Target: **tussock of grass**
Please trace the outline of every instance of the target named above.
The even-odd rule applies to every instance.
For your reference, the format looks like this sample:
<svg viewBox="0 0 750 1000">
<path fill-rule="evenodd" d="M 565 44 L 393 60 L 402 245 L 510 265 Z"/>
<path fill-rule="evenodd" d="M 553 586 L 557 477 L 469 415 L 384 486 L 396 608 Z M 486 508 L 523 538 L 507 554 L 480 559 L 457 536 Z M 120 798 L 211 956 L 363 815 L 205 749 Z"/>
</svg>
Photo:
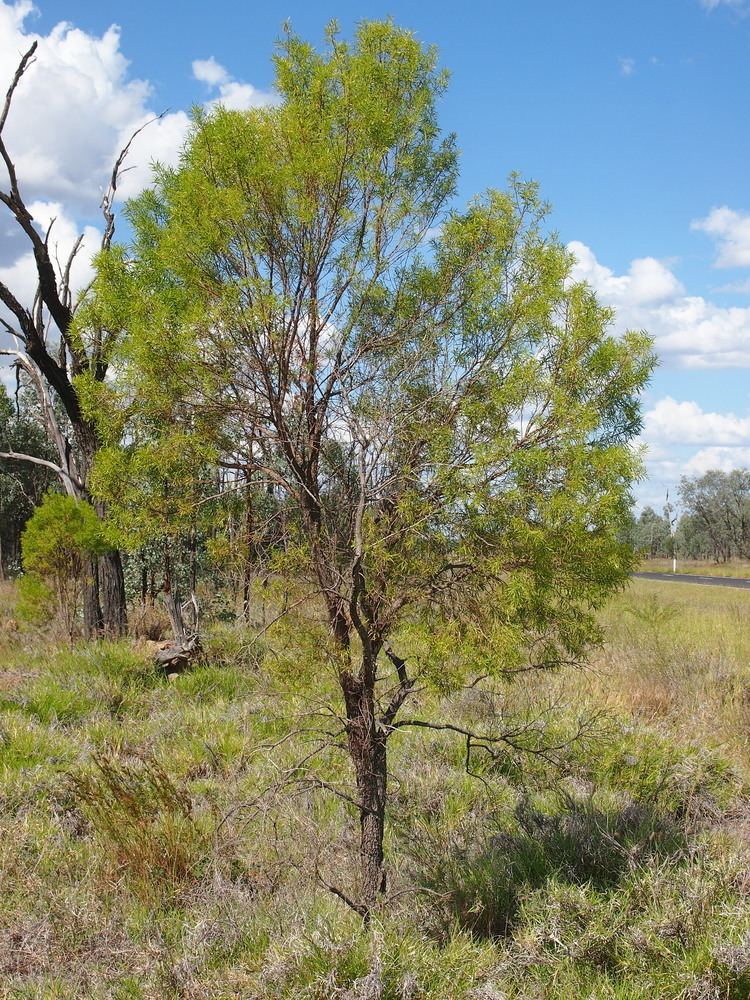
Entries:
<svg viewBox="0 0 750 1000">
<path fill-rule="evenodd" d="M 391 899 L 368 932 L 317 878 L 351 888 L 358 822 L 348 804 L 307 781 L 311 774 L 348 789 L 351 778 L 344 754 L 320 747 L 314 732 L 326 703 L 326 677 L 314 659 L 314 643 L 292 631 L 264 645 L 244 629 L 221 625 L 207 641 L 208 661 L 171 682 L 152 668 L 147 656 L 122 643 L 58 649 L 35 636 L 0 627 L 3 682 L 0 686 L 0 997 L 255 1000 L 571 1000 L 578 997 L 601 1000 L 740 999 L 750 995 L 750 811 L 747 805 L 750 636 L 745 628 L 750 594 L 636 582 L 606 613 L 609 641 L 588 670 L 538 678 L 457 695 L 449 709 L 460 718 L 490 728 L 498 713 L 540 719 L 541 730 L 563 746 L 554 764 L 539 758 L 476 763 L 480 778 L 466 774 L 463 744 L 446 734 L 402 732 L 391 741 L 392 796 L 387 844 Z M 423 693 L 420 714 L 444 715 L 448 705 Z M 564 746 L 584 717 L 600 716 L 583 740 Z M 0 608 L 0 624 L 13 618 L 8 604 Z"/>
<path fill-rule="evenodd" d="M 117 870 L 129 873 L 147 896 L 162 888 L 173 889 L 198 878 L 207 859 L 210 842 L 209 828 L 196 817 L 191 798 L 184 787 L 179 787 L 158 763 L 149 761 L 131 764 L 99 755 L 88 770 L 70 776 L 75 799 L 97 834 L 111 851 Z"/>
</svg>

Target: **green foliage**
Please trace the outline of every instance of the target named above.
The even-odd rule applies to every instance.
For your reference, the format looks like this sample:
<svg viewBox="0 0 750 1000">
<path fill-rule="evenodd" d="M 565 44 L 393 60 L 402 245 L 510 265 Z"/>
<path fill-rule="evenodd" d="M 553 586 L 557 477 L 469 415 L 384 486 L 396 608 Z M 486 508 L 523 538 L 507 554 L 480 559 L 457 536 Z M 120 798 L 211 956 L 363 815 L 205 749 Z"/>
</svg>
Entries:
<svg viewBox="0 0 750 1000">
<path fill-rule="evenodd" d="M 540 702 L 556 702 L 555 737 L 575 728 L 578 712 L 614 711 L 599 738 L 568 746 L 553 763 L 541 756 L 519 768 L 483 768 L 483 782 L 466 774 L 463 745 L 445 734 L 398 733 L 390 747 L 392 822 L 388 833 L 390 898 L 368 930 L 316 877 L 347 889 L 353 874 L 345 854 L 357 816 L 339 796 L 293 779 L 317 776 L 345 790 L 350 766 L 336 745 L 310 758 L 331 718 L 324 701 L 337 683 L 298 626 L 265 634 L 267 665 L 283 655 L 283 677 L 244 658 L 245 633 L 221 625 L 211 645 L 209 666 L 168 682 L 128 643 L 89 643 L 57 649 L 37 637 L 32 648 L 12 651 L 0 670 L 0 866 L 3 876 L 0 940 L 18 942 L 3 970 L 3 988 L 13 996 L 213 998 L 380 1000 L 570 1000 L 577 997 L 626 1000 L 748 996 L 750 897 L 748 893 L 746 709 L 749 594 L 695 587 L 675 592 L 639 580 L 609 610 L 609 641 L 591 670 L 527 676 L 514 684 L 481 685 L 458 695 L 420 691 L 419 713 L 476 725 L 534 715 Z M 642 680 L 657 684 L 649 622 L 624 612 L 661 590 L 682 611 L 665 630 L 681 680 L 676 710 L 659 715 Z M 74 694 L 79 707 L 63 722 L 52 708 L 64 709 L 65 691 Z M 113 713 L 112 695 L 131 692 Z"/>
<path fill-rule="evenodd" d="M 0 702 L 5 709 L 18 711 L 49 725 L 59 724 L 67 726 L 79 725 L 99 714 L 114 717 L 137 714 L 140 699 L 144 692 L 160 683 L 161 679 L 152 662 L 123 644 L 103 642 L 95 646 L 76 647 L 51 658 L 44 673 L 30 680 L 21 694 L 15 692 L 1 693 Z"/>
<path fill-rule="evenodd" d="M 648 505 L 642 512 L 632 528 L 632 543 L 637 552 L 650 558 L 665 557 L 672 555 L 670 527 L 667 517 L 656 512 Z"/>
<path fill-rule="evenodd" d="M 91 505 L 62 494 L 48 493 L 29 520 L 22 536 L 22 549 L 24 570 L 32 580 L 22 586 L 21 611 L 26 610 L 32 619 L 39 619 L 50 595 L 54 595 L 60 617 L 68 635 L 73 635 L 89 559 L 107 549 L 101 523 Z"/>
<path fill-rule="evenodd" d="M 97 554 L 106 548 L 101 535 L 101 529 L 95 512 L 90 505 L 65 495 L 49 493 L 35 512 L 26 528 L 23 539 L 24 566 L 27 571 L 55 578 L 64 574 L 69 567 L 76 566 L 85 554 Z"/>
<path fill-rule="evenodd" d="M 18 580 L 18 598 L 16 606 L 16 610 L 20 619 L 38 626 L 48 622 L 53 619 L 55 612 L 55 593 L 48 583 L 39 576 L 32 574 L 26 574 Z"/>
<path fill-rule="evenodd" d="M 480 937 L 498 937 L 511 933 L 520 917 L 521 900 L 532 890 L 542 888 L 553 880 L 591 886 L 600 891 L 613 889 L 634 867 L 654 858 L 676 856 L 686 843 L 682 829 L 671 817 L 657 813 L 649 806 L 634 802 L 607 810 L 596 805 L 593 799 L 579 800 L 563 796 L 561 809 L 550 814 L 538 811 L 523 799 L 516 810 L 517 830 L 496 832 L 477 841 L 478 830 L 468 829 L 447 851 L 426 833 L 419 844 L 417 854 L 425 887 L 441 902 L 444 934 L 456 925 Z"/>
<path fill-rule="evenodd" d="M 720 470 L 712 470 L 699 477 L 692 478 L 683 477 L 680 486 L 680 497 L 685 511 L 679 526 L 680 554 L 701 558 L 711 557 L 718 562 L 725 562 L 735 557 L 746 558 L 750 555 L 750 469 L 735 469 L 728 473 Z"/>
<path fill-rule="evenodd" d="M 640 603 L 633 603 L 627 606 L 626 612 L 651 629 L 658 630 L 672 624 L 680 615 L 680 608 L 673 604 L 665 603 L 653 594 Z"/>
<path fill-rule="evenodd" d="M 30 686 L 20 703 L 14 699 L 3 698 L 0 702 L 5 708 L 20 707 L 26 713 L 45 725 L 78 723 L 92 712 L 95 702 L 89 692 L 61 682 L 56 678 L 41 678 Z"/>
<path fill-rule="evenodd" d="M 81 395 L 107 446 L 98 455 L 91 488 L 109 507 L 119 540 L 136 548 L 153 539 L 197 538 L 200 517 L 213 528 L 219 504 L 244 490 L 243 528 L 230 499 L 221 534 L 243 553 L 238 563 L 246 571 L 258 560 L 281 596 L 281 627 L 299 632 L 275 658 L 277 673 L 295 694 L 315 681 L 327 695 L 326 666 L 346 703 L 330 710 L 342 719 L 357 777 L 364 830 L 374 815 L 380 842 L 387 769 L 384 748 L 404 703 L 428 686 L 447 696 L 482 674 L 498 678 L 580 662 L 602 635 L 596 612 L 628 577 L 634 554 L 622 539 L 642 461 L 632 444 L 641 427 L 640 397 L 654 364 L 650 338 L 640 331 L 610 336 L 611 315 L 587 286 L 573 281 L 573 257 L 549 228 L 548 211 L 535 184 L 512 175 L 505 191 L 491 189 L 461 209 L 456 204 L 456 142 L 439 128 L 437 105 L 447 83 L 432 51 L 390 21 L 360 23 L 350 44 L 330 29 L 322 52 L 288 32 L 275 57 L 278 104 L 264 109 L 197 111 L 177 168 L 156 168 L 153 187 L 127 206 L 133 239 L 99 259 L 94 296 L 76 322 L 124 331 L 116 339 L 117 384 L 81 386 Z M 229 671 L 223 682 L 209 666 L 181 682 L 206 704 L 233 697 L 238 681 Z M 367 908 L 378 893 L 380 852 L 362 849 Z M 544 743 L 526 726 L 527 749 L 543 755 Z M 243 572 L 244 596 L 250 595 L 252 572 Z"/>
<path fill-rule="evenodd" d="M 20 569 L 20 537 L 24 526 L 44 494 L 55 482 L 54 472 L 41 466 L 24 461 L 11 459 L 0 459 L 0 546 L 3 569 L 14 574 Z M 46 459 L 53 457 L 37 408 L 22 384 L 17 396 L 17 409 L 11 401 L 4 386 L 0 384 L 0 451 L 11 451 Z"/>
</svg>

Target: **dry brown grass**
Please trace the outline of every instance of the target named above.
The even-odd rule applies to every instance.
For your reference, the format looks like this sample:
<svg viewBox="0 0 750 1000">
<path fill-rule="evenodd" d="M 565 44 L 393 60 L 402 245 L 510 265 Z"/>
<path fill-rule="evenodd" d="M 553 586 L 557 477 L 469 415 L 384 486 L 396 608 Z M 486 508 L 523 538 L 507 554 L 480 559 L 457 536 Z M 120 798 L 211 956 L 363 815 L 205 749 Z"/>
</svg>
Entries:
<svg viewBox="0 0 750 1000">
<path fill-rule="evenodd" d="M 742 578 L 750 578 L 750 560 L 733 560 L 723 563 L 719 563 L 709 560 L 677 559 L 677 572 L 681 574 L 701 575 Z M 672 572 L 673 563 L 671 559 L 644 559 L 639 568 L 645 572 Z"/>
</svg>

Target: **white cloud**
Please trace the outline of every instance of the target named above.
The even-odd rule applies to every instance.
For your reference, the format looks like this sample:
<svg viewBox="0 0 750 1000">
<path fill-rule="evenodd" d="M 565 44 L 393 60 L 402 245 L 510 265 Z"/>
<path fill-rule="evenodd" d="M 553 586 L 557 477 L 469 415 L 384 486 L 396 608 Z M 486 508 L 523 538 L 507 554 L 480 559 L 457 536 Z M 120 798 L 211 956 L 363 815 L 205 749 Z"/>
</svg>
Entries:
<svg viewBox="0 0 750 1000">
<path fill-rule="evenodd" d="M 621 57 L 618 59 L 621 75 L 626 76 L 630 76 L 634 74 L 636 66 L 635 59 L 631 57 Z"/>
<path fill-rule="evenodd" d="M 167 166 L 176 166 L 190 126 L 189 116 L 184 111 L 178 111 L 154 120 L 154 115 L 149 112 L 144 113 L 141 118 L 128 124 L 119 134 L 116 145 L 118 150 L 122 149 L 132 135 L 135 129 L 145 124 L 145 129 L 136 139 L 132 150 L 126 161 L 125 168 L 120 177 L 117 194 L 121 202 L 138 194 L 150 183 L 152 176 L 152 164 L 157 162 Z"/>
<path fill-rule="evenodd" d="M 734 469 L 750 467 L 750 447 L 716 447 L 702 448 L 686 462 L 683 468 L 683 474 L 689 477 L 703 475 L 710 470 L 720 470 L 728 473 Z"/>
<path fill-rule="evenodd" d="M 205 84 L 213 91 L 219 92 L 206 103 L 206 107 L 211 108 L 220 105 L 230 110 L 247 110 L 254 107 L 261 107 L 274 104 L 278 99 L 274 94 L 260 90 L 248 83 L 233 79 L 227 70 L 211 56 L 209 59 L 192 61 L 193 75 L 195 79 Z"/>
<path fill-rule="evenodd" d="M 586 280 L 609 304 L 616 305 L 621 304 L 642 305 L 674 298 L 684 291 L 680 282 L 664 263 L 652 257 L 639 258 L 632 261 L 627 274 L 618 276 L 610 269 L 599 263 L 590 248 L 578 241 L 572 241 L 567 248 L 574 253 L 577 262 L 572 276 L 577 280 Z"/>
<path fill-rule="evenodd" d="M 229 80 L 229 75 L 224 67 L 220 64 L 212 56 L 204 60 L 194 60 L 192 64 L 193 77 L 197 80 L 203 82 L 213 87 L 221 85 Z"/>
<path fill-rule="evenodd" d="M 2 365 L 0 368 L 0 384 L 4 385 L 8 395 L 12 398 L 15 392 L 16 380 L 16 374 L 14 368 L 9 365 Z"/>
<path fill-rule="evenodd" d="M 720 286 L 717 286 L 715 291 L 735 294 L 750 294 L 750 279 L 746 279 L 741 281 L 733 282 Z"/>
<path fill-rule="evenodd" d="M 648 477 L 637 489 L 639 504 L 656 506 L 663 501 L 667 488 L 673 493 L 682 476 L 699 476 L 711 469 L 721 469 L 725 471 L 750 466 L 750 416 L 741 416 L 731 412 L 707 412 L 696 401 L 678 401 L 668 395 L 655 403 L 644 415 L 644 427 L 640 443 L 646 446 L 645 457 Z"/>
<path fill-rule="evenodd" d="M 59 23 L 44 37 L 28 29 L 35 10 L 27 0 L 12 4 L 0 2 L 0 85 L 5 91 L 21 55 L 35 39 L 39 43 L 34 64 L 30 66 L 17 89 L 6 128 L 6 141 L 27 200 L 43 199 L 63 202 L 72 213 L 91 217 L 95 213 L 112 166 L 125 137 L 150 116 L 151 87 L 147 81 L 130 77 L 128 61 L 120 49 L 120 30 L 114 24 L 100 36 L 89 35 L 66 22 Z M 183 130 L 188 120 L 179 111 L 157 128 L 146 129 L 134 143 L 130 163 L 149 163 L 161 131 L 181 123 Z"/>
<path fill-rule="evenodd" d="M 60 271 L 65 268 L 70 254 L 79 236 L 83 236 L 81 244 L 71 267 L 71 290 L 74 296 L 88 285 L 93 277 L 92 257 L 100 247 L 102 232 L 94 226 L 86 225 L 82 230 L 59 203 L 36 201 L 27 206 L 39 230 L 45 233 L 49 230 L 49 243 L 53 259 L 57 264 Z M 10 289 L 22 304 L 32 304 L 37 286 L 36 269 L 32 251 L 28 250 L 6 266 L 0 266 L 0 280 Z M 0 314 L 15 327 L 15 320 L 3 305 L 0 309 Z"/>
<path fill-rule="evenodd" d="M 26 203 L 54 204 L 58 220 L 53 231 L 62 246 L 69 246 L 87 221 L 100 222 L 99 205 L 117 155 L 136 129 L 155 117 L 153 89 L 148 81 L 130 76 L 129 62 L 121 49 L 120 29 L 114 24 L 98 37 L 62 21 L 43 36 L 33 31 L 34 7 L 30 0 L 0 1 L 0 93 L 4 93 L 24 51 L 35 41 L 39 43 L 34 62 L 26 71 L 16 91 L 5 131 L 6 145 L 15 164 Z M 152 162 L 176 165 L 189 128 L 189 116 L 180 109 L 152 122 L 135 138 L 121 176 L 118 197 L 123 200 L 140 192 L 150 182 Z M 241 81 L 234 80 L 214 58 L 194 62 L 193 75 L 219 94 L 206 103 L 208 108 L 220 102 L 235 109 L 257 106 L 273 100 L 272 96 Z M 13 287 L 26 295 L 35 282 L 28 249 L 4 208 L 0 210 L 0 266 Z M 85 268 L 98 243 L 91 228 L 86 228 L 86 252 L 82 252 L 78 268 Z M 41 210 L 38 221 L 44 226 L 45 213 Z M 0 169 L 0 188 L 7 183 Z"/>
<path fill-rule="evenodd" d="M 626 329 L 645 329 L 655 337 L 657 350 L 661 355 L 686 368 L 750 367 L 750 308 L 719 306 L 701 296 L 687 295 L 678 279 L 664 263 L 650 257 L 638 259 L 632 262 L 626 274 L 618 275 L 600 263 L 589 246 L 575 241 L 568 245 L 577 259 L 572 273 L 573 279 L 587 281 L 603 301 L 616 309 L 615 331 L 620 332 Z"/>
<path fill-rule="evenodd" d="M 660 458 L 664 454 L 663 443 L 673 443 L 691 445 L 709 444 L 726 446 L 743 445 L 750 447 L 750 417 L 740 417 L 733 413 L 705 412 L 696 401 L 679 402 L 667 395 L 644 414 L 644 436 L 650 447 L 649 453 L 652 458 Z"/>
<path fill-rule="evenodd" d="M 692 225 L 692 229 L 704 231 L 718 241 L 718 254 L 715 263 L 715 267 L 750 267 L 750 215 L 735 211 L 726 206 L 712 209 L 706 218 L 694 221 Z"/>
<path fill-rule="evenodd" d="M 746 8 L 746 4 L 745 0 L 700 0 L 701 6 L 709 12 L 723 6 L 738 11 L 744 11 Z"/>
<path fill-rule="evenodd" d="M 590 248 L 578 242 L 568 245 L 577 258 L 572 277 L 588 281 L 603 302 L 616 309 L 615 332 L 629 328 L 646 329 L 655 337 L 657 352 L 665 359 L 685 368 L 750 367 L 750 308 L 722 307 L 700 296 L 688 295 L 668 265 L 651 257 L 641 258 L 632 262 L 624 274 L 618 274 L 600 263 Z M 646 461 L 648 478 L 637 490 L 640 504 L 662 502 L 666 488 L 673 489 L 683 475 L 701 475 L 710 468 L 730 469 L 750 465 L 750 416 L 706 411 L 695 401 L 680 401 L 668 396 L 657 401 L 644 415 L 643 443 L 647 446 Z"/>
<path fill-rule="evenodd" d="M 91 257 L 100 245 L 101 233 L 91 221 L 102 224 L 99 205 L 118 153 L 137 127 L 155 115 L 150 106 L 152 94 L 149 82 L 129 76 L 129 63 L 120 48 L 120 29 L 113 25 L 100 36 L 91 35 L 62 21 L 43 37 L 32 30 L 35 8 L 28 0 L 12 3 L 0 2 L 0 92 L 4 93 L 22 56 L 35 40 L 39 44 L 32 64 L 28 67 L 15 92 L 4 134 L 8 151 L 15 164 L 22 194 L 40 231 L 44 232 L 54 216 L 50 245 L 63 267 L 79 232 L 85 236 L 73 268 L 73 288 L 80 289 L 92 278 Z M 150 163 L 155 157 L 175 163 L 188 126 L 188 117 L 178 111 L 149 126 L 135 139 L 122 177 L 121 198 L 138 193 L 150 180 Z M 0 276 L 23 304 L 30 307 L 36 287 L 35 264 L 27 242 L 4 207 L 0 211 Z M 0 187 L 7 188 L 7 173 L 0 169 Z"/>
</svg>

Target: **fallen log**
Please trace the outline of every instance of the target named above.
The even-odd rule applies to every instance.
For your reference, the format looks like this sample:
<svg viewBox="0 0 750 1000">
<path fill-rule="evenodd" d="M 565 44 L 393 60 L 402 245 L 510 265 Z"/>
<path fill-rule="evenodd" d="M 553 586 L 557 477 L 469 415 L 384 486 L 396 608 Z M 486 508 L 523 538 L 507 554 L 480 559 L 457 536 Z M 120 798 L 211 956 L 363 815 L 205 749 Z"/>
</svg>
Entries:
<svg viewBox="0 0 750 1000">
<path fill-rule="evenodd" d="M 165 643 L 154 653 L 154 659 L 157 666 L 169 673 L 181 671 L 201 657 L 203 652 L 200 641 L 196 636 L 181 643 L 173 642 Z"/>
</svg>

